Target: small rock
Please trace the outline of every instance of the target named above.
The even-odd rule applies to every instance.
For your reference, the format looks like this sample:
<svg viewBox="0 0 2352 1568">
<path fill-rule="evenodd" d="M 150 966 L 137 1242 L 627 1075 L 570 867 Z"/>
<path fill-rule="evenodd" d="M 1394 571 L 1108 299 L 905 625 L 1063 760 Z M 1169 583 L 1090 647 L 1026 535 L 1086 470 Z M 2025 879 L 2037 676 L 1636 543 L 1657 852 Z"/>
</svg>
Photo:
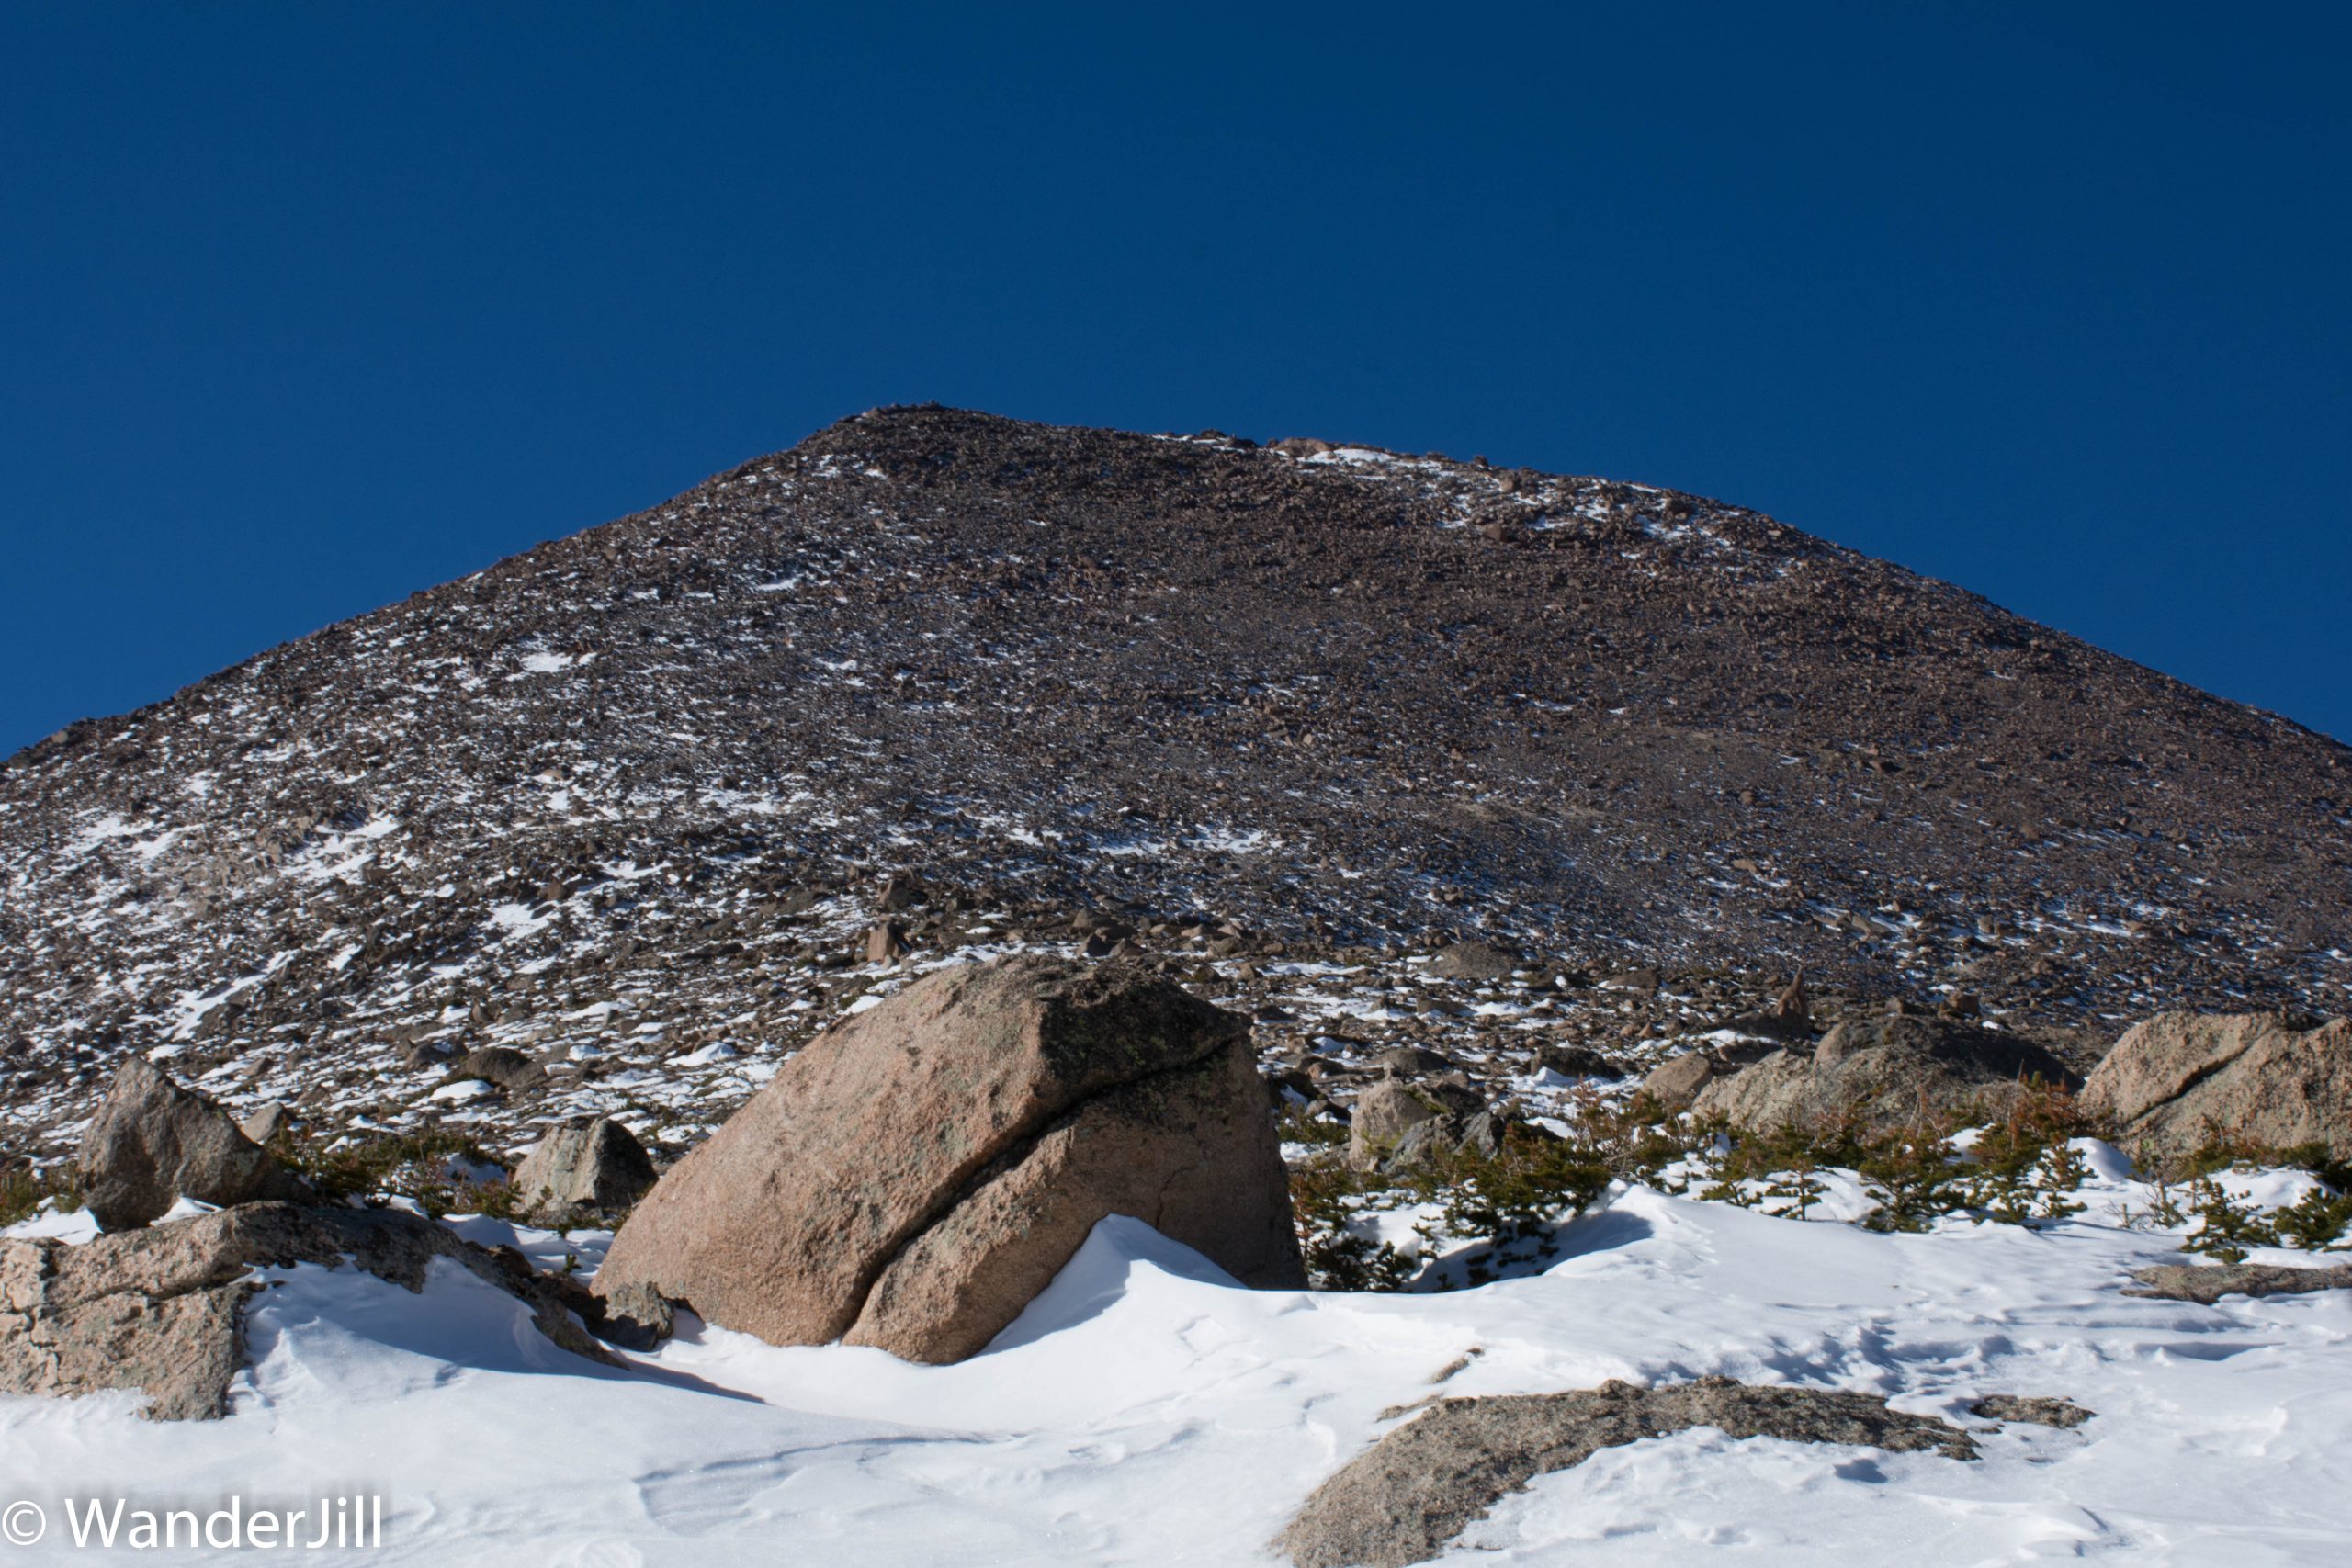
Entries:
<svg viewBox="0 0 2352 1568">
<path fill-rule="evenodd" d="M 281 1134 L 291 1129 L 291 1119 L 285 1107 L 277 1102 L 269 1102 L 250 1112 L 238 1124 L 243 1134 L 255 1144 L 266 1146 Z"/>
<path fill-rule="evenodd" d="M 895 922 L 883 922 L 871 929 L 864 942 L 864 958 L 865 963 L 876 964 L 894 964 L 910 951 L 904 928 Z"/>
<path fill-rule="evenodd" d="M 2093 1418 L 2095 1412 L 2057 1397 L 1995 1394 L 1983 1397 L 1970 1407 L 1971 1414 L 1987 1419 L 2007 1422 L 2025 1422 L 2067 1430 Z"/>
<path fill-rule="evenodd" d="M 533 1056 L 520 1050 L 503 1046 L 491 1046 L 469 1051 L 450 1066 L 451 1082 L 478 1079 L 506 1089 L 519 1091 L 546 1086 L 546 1071 Z"/>
<path fill-rule="evenodd" d="M 600 1298 L 602 1307 L 594 1321 L 598 1337 L 621 1348 L 641 1352 L 652 1351 L 674 1334 L 674 1314 L 672 1303 L 652 1287 L 640 1281 L 617 1286 Z"/>
</svg>

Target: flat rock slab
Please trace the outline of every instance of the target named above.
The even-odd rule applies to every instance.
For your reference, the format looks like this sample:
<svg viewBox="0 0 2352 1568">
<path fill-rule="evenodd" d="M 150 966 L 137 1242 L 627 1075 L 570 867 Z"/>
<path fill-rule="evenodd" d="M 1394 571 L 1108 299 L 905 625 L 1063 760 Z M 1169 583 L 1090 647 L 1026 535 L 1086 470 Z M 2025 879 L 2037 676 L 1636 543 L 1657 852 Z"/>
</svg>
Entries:
<svg viewBox="0 0 2352 1568">
<path fill-rule="evenodd" d="M 1717 1378 L 1648 1390 L 1613 1380 L 1592 1391 L 1444 1400 L 1386 1435 L 1317 1488 L 1278 1543 L 1299 1568 L 1398 1568 L 1436 1558 L 1454 1537 L 1503 1496 L 1538 1476 L 1572 1467 L 1599 1450 L 1697 1427 L 1713 1427 L 1736 1438 L 1764 1437 L 1915 1451 L 1932 1450 L 1953 1459 L 1973 1460 L 1977 1450 L 1965 1433 L 1932 1417 L 1892 1412 L 1882 1399 L 1860 1393 L 1776 1386 L 1756 1387 Z"/>
<path fill-rule="evenodd" d="M 1969 1408 L 1972 1415 L 1996 1421 L 2035 1424 L 2068 1430 L 2091 1419 L 2096 1413 L 2062 1398 L 2009 1394 L 1993 1394 L 1980 1399 Z"/>
<path fill-rule="evenodd" d="M 2352 1288 L 2352 1264 L 2321 1268 L 2240 1264 L 2223 1265 L 2162 1265 L 2136 1270 L 2133 1277 L 2143 1288 L 2125 1290 L 2125 1295 L 2180 1300 L 2210 1305 L 2233 1293 L 2253 1297 Z"/>
<path fill-rule="evenodd" d="M 447 1257 L 532 1306 L 539 1329 L 562 1348 L 604 1362 L 611 1359 L 568 1314 L 562 1288 L 520 1259 L 475 1247 L 436 1224 L 399 1211 L 309 1207 L 265 1201 L 169 1224 L 102 1235 L 80 1247 L 51 1239 L 0 1240 L 0 1392 L 55 1397 L 133 1388 L 149 1395 L 143 1413 L 154 1419 L 209 1419 L 227 1414 L 229 1384 L 243 1359 L 242 1312 L 254 1269 L 308 1262 L 336 1268 L 346 1262 L 411 1291 L 421 1291 L 432 1258 Z"/>
</svg>

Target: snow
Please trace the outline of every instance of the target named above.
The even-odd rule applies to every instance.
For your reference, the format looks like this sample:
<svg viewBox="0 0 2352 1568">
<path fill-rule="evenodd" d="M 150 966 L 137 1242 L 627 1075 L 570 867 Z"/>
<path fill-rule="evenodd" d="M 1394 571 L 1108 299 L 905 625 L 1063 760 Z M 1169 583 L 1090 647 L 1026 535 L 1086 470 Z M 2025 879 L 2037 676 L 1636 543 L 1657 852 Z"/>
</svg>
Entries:
<svg viewBox="0 0 2352 1568">
<path fill-rule="evenodd" d="M 416 1296 L 345 1268 L 270 1270 L 250 1317 L 253 1362 L 220 1424 L 146 1424 L 125 1395 L 64 1403 L 0 1398 L 0 1467 L 17 1495 L 46 1503 L 126 1491 L 140 1501 L 383 1492 L 387 1560 L 464 1563 L 767 1563 L 787 1540 L 795 1560 L 841 1564 L 1273 1562 L 1267 1543 L 1315 1483 L 1390 1427 L 1380 1413 L 1431 1395 L 1534 1392 L 1723 1372 L 1747 1380 L 1861 1390 L 1980 1429 L 1966 1406 L 1988 1393 L 2064 1395 L 2098 1413 L 2075 1432 L 2015 1425 L 1980 1437 L 1981 1461 L 1725 1438 L 1702 1429 L 1608 1451 L 1507 1500 L 1449 1554 L 1461 1562 L 1994 1563 L 2065 1555 L 2135 1563 L 2335 1563 L 2352 1504 L 2352 1292 L 2226 1302 L 2213 1308 L 2121 1295 L 2129 1269 L 2177 1258 L 2176 1237 L 2120 1227 L 2103 1209 L 2041 1230 L 1951 1223 L 1928 1235 L 1888 1235 L 1632 1190 L 1564 1230 L 1564 1256 L 1545 1272 L 1442 1295 L 1250 1292 L 1134 1220 L 1112 1218 L 989 1352 L 957 1367 L 918 1367 L 862 1348 L 778 1348 L 688 1319 L 682 1337 L 615 1371 L 548 1345 L 511 1299 L 446 1262 Z M 513 1241 L 545 1265 L 594 1267 L 605 1240 L 464 1220 L 480 1242 Z"/>
</svg>

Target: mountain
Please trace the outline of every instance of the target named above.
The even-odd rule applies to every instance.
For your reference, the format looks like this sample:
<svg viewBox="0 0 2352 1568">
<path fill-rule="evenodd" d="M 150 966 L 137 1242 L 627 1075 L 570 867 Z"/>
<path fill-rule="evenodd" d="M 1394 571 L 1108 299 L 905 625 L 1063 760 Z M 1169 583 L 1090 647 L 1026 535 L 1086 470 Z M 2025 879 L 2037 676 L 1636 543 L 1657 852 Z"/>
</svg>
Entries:
<svg viewBox="0 0 2352 1568">
<path fill-rule="evenodd" d="M 1650 487 L 1341 446 L 1055 428 L 935 407 L 861 414 L 674 499 L 263 654 L 129 716 L 76 723 L 0 768 L 0 1136 L 28 1150 L 68 1137 L 119 1053 L 153 1051 L 232 1102 L 282 1098 L 330 1126 L 471 1118 L 496 1131 L 583 1104 L 628 1106 L 685 1137 L 761 1082 L 775 1056 L 885 978 L 857 944 L 877 919 L 901 920 L 918 961 L 1024 944 L 1123 942 L 1258 1005 L 1272 1044 L 1341 1016 L 1365 1032 L 1481 1040 L 1530 1019 L 1613 1043 L 1687 1026 L 1796 964 L 1857 1006 L 1970 996 L 1996 1017 L 2104 1032 L 2157 1006 L 2343 1005 L 2352 968 L 2352 754 L 2343 746 L 1738 507 Z M 1538 963 L 1492 1010 L 1413 1002 L 1407 958 L 1473 936 Z M 497 1045 L 529 1059 L 483 1058 L 448 1085 L 451 1054 Z M 1287 1002 L 1334 964 L 1356 977 Z"/>
</svg>

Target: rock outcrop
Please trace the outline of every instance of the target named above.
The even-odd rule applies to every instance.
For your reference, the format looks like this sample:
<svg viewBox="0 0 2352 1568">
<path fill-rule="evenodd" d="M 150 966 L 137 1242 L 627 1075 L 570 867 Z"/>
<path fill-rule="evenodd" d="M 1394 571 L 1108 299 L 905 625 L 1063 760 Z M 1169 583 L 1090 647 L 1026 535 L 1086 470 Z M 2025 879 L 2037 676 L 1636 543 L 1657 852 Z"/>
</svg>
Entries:
<svg viewBox="0 0 2352 1568">
<path fill-rule="evenodd" d="M 2224 1265 L 2161 1265 L 2139 1269 L 2133 1274 L 2139 1288 L 2126 1288 L 2126 1295 L 2181 1300 L 2210 1305 L 2233 1293 L 2253 1297 L 2352 1288 L 2352 1265 L 2312 1267 L 2239 1264 Z"/>
<path fill-rule="evenodd" d="M 1882 1399 L 1867 1394 L 1781 1386 L 1754 1387 L 1718 1377 L 1649 1390 L 1613 1381 L 1591 1391 L 1443 1400 L 1385 1436 L 1323 1483 L 1308 1499 L 1278 1543 L 1300 1568 L 1399 1568 L 1438 1557 L 1451 1540 L 1503 1496 L 1540 1475 L 1572 1467 L 1599 1450 L 1701 1426 L 1716 1427 L 1734 1438 L 1758 1437 L 1875 1447 L 1898 1451 L 1935 1450 L 1954 1459 L 1974 1459 L 1977 1451 L 1968 1435 L 1934 1418 L 1891 1411 Z"/>
<path fill-rule="evenodd" d="M 175 1082 L 150 1061 L 136 1055 L 125 1058 L 111 1090 L 85 1133 L 79 1156 L 79 1175 L 85 1202 L 107 1230 L 141 1226 L 163 1215 L 181 1195 L 222 1207 L 265 1199 L 300 1199 L 308 1190 L 211 1100 Z"/>
<path fill-rule="evenodd" d="M 514 1170 L 511 1182 L 525 1213 L 559 1217 L 578 1211 L 607 1213 L 628 1208 L 656 1182 L 658 1173 L 642 1145 L 623 1124 L 607 1117 L 553 1127 Z"/>
<path fill-rule="evenodd" d="M 2088 1077 L 2081 1098 L 2086 1111 L 2111 1120 L 2118 1140 L 2128 1148 L 2146 1145 L 2161 1159 L 2177 1157 L 2209 1145 L 2245 1145 L 2278 1148 L 2324 1143 L 2335 1159 L 2352 1158 L 2352 1021 L 2340 1018 L 2323 1024 L 2284 1013 L 2222 1015 L 2165 1013 L 2148 1019 L 2127 1032 Z"/>
<path fill-rule="evenodd" d="M 2080 1082 L 2057 1057 L 2037 1045 L 2001 1032 L 1927 1017 L 1899 1014 L 1837 1025 L 1811 1050 L 1793 1047 L 1774 1052 L 1742 1070 L 1713 1077 L 1698 1089 L 1690 1108 L 1700 1115 L 1721 1114 L 1736 1126 L 1753 1128 L 1820 1125 L 1849 1119 L 1867 1128 L 1886 1129 L 1959 1111 L 1996 1113 L 2032 1084 L 2073 1089 Z"/>
<path fill-rule="evenodd" d="M 712 1322 L 786 1346 L 848 1339 L 922 1361 L 955 1360 L 982 1348 L 1058 1270 L 1100 1218 L 1125 1213 L 1195 1248 L 1247 1285 L 1295 1288 L 1305 1282 L 1275 1134 L 1240 1019 L 1129 965 L 1023 958 L 942 970 L 885 1004 L 843 1021 L 785 1066 L 768 1088 L 659 1181 L 619 1232 L 598 1274 L 600 1293 L 645 1285 Z"/>
<path fill-rule="evenodd" d="M 52 1239 L 0 1240 L 0 1392 L 58 1397 L 134 1388 L 148 1395 L 142 1413 L 156 1419 L 204 1419 L 226 1414 L 229 1384 L 243 1359 L 242 1314 L 254 1269 L 309 1262 L 335 1268 L 345 1261 L 412 1291 L 422 1290 L 431 1259 L 447 1257 L 531 1305 L 539 1329 L 560 1347 L 594 1359 L 611 1359 L 569 1315 L 563 1289 L 516 1255 L 487 1252 L 433 1222 L 400 1211 L 310 1207 L 261 1201 L 72 1245 Z"/>
</svg>

